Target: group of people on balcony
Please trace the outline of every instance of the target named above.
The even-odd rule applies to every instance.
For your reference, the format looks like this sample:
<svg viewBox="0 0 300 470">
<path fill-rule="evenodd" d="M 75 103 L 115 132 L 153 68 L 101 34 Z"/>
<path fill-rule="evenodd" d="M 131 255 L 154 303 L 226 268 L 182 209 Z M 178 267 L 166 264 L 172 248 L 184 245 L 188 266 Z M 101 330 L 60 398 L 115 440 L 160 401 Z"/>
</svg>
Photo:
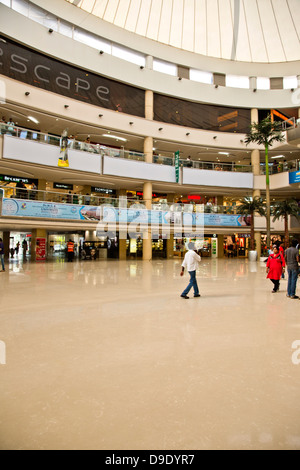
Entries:
<svg viewBox="0 0 300 470">
<path fill-rule="evenodd" d="M 2 134 L 15 135 L 16 131 L 15 128 L 15 124 L 12 118 L 9 118 L 9 120 L 6 120 L 5 116 L 2 116 L 0 122 L 0 134 Z"/>
</svg>

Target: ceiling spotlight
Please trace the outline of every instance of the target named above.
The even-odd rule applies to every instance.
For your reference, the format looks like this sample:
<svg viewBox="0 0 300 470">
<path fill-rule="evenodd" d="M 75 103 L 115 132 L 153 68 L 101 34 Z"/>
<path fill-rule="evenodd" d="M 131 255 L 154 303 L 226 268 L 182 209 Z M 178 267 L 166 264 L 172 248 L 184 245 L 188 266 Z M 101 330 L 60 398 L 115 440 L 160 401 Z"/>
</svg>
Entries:
<svg viewBox="0 0 300 470">
<path fill-rule="evenodd" d="M 163 129 L 162 127 L 157 130 L 161 131 L 163 130 Z"/>
<path fill-rule="evenodd" d="M 69 105 L 64 105 L 64 106 L 66 109 L 69 108 Z"/>
<path fill-rule="evenodd" d="M 50 34 L 53 33 L 53 29 L 49 29 L 48 31 Z"/>
<path fill-rule="evenodd" d="M 25 96 L 29 96 L 30 94 L 30 92 L 25 92 Z"/>
<path fill-rule="evenodd" d="M 99 117 L 102 118 L 103 116 L 103 114 L 99 114 Z"/>
<path fill-rule="evenodd" d="M 105 53 L 103 52 L 105 51 L 101 50 L 99 52 L 101 55 Z"/>
</svg>

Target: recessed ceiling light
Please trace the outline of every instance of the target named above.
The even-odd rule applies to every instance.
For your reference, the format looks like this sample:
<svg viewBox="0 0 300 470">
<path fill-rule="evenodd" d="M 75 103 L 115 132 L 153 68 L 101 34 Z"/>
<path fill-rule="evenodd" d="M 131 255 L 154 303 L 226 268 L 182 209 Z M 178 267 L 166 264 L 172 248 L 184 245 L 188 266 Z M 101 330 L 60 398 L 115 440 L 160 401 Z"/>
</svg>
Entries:
<svg viewBox="0 0 300 470">
<path fill-rule="evenodd" d="M 126 142 L 127 142 L 127 139 L 120 137 L 110 134 L 104 134 L 101 136 L 114 139 L 119 140 Z"/>
<path fill-rule="evenodd" d="M 218 154 L 226 155 L 230 155 L 229 154 L 228 152 L 218 152 Z"/>
<path fill-rule="evenodd" d="M 28 119 L 33 122 L 37 124 L 39 124 L 39 121 L 35 118 L 31 116 L 28 116 Z"/>
</svg>

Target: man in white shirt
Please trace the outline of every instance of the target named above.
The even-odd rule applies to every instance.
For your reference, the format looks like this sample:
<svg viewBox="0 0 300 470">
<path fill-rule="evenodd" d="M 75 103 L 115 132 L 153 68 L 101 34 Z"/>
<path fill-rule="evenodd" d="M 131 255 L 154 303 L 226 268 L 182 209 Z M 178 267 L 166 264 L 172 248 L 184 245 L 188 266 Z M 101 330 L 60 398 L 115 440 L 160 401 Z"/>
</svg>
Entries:
<svg viewBox="0 0 300 470">
<path fill-rule="evenodd" d="M 189 299 L 188 295 L 187 295 L 192 288 L 194 289 L 194 297 L 200 297 L 198 286 L 196 278 L 196 271 L 202 258 L 196 252 L 194 243 L 190 242 L 188 246 L 189 250 L 186 254 L 182 266 L 182 270 L 180 275 L 183 276 L 186 268 L 190 275 L 190 282 L 186 289 L 185 289 L 181 295 L 181 297 L 185 299 Z"/>
</svg>

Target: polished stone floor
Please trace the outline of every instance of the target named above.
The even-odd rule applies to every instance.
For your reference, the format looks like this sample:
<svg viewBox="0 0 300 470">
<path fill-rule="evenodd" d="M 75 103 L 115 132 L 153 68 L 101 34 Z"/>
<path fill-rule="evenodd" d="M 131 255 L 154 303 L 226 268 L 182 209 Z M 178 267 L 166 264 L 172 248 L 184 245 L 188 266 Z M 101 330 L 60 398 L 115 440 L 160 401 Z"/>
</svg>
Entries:
<svg viewBox="0 0 300 470">
<path fill-rule="evenodd" d="M 196 450 L 201 449 L 300 449 L 300 301 L 288 299 L 285 294 L 286 280 L 282 281 L 280 293 L 272 294 L 271 282 L 266 279 L 264 263 L 251 264 L 246 260 L 204 260 L 198 274 L 201 299 L 182 300 L 179 296 L 188 281 L 187 277 L 180 278 L 180 261 L 111 261 L 66 263 L 62 261 L 45 264 L 13 263 L 8 272 L 0 274 L 1 309 L 0 314 L 0 361 L 7 363 L 0 365 L 0 449 Z M 297 339 L 299 353 L 294 349 Z"/>
</svg>

